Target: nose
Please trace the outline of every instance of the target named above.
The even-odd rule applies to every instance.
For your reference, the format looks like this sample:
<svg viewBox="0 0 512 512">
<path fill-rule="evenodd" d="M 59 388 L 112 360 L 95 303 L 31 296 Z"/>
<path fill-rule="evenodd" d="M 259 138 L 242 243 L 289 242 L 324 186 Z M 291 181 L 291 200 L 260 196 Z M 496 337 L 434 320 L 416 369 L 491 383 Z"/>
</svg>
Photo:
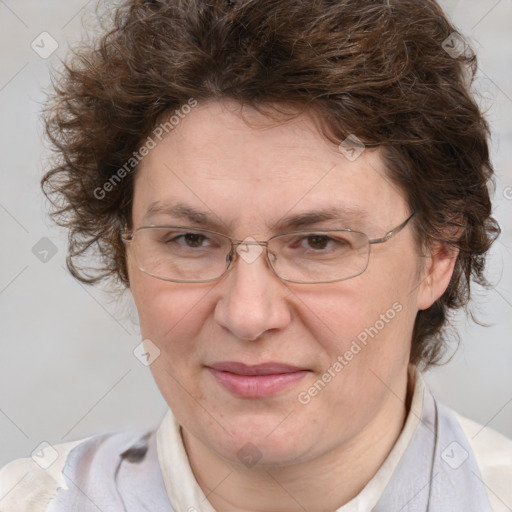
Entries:
<svg viewBox="0 0 512 512">
<path fill-rule="evenodd" d="M 253 341 L 262 336 L 265 332 L 284 328 L 291 322 L 291 309 L 286 297 L 290 294 L 287 288 L 269 267 L 265 257 L 264 248 L 258 245 L 241 244 L 237 248 L 236 260 L 231 269 L 224 277 L 220 289 L 222 294 L 217 302 L 215 309 L 215 321 L 239 339 Z"/>
</svg>

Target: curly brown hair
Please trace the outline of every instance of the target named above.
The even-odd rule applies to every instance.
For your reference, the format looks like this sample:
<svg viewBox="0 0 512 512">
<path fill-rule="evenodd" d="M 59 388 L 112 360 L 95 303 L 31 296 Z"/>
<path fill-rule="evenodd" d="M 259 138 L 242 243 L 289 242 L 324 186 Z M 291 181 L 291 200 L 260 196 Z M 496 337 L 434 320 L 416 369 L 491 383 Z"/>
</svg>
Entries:
<svg viewBox="0 0 512 512">
<path fill-rule="evenodd" d="M 258 110 L 274 105 L 317 112 L 323 120 L 322 134 L 336 144 L 353 133 L 367 145 L 382 148 L 391 179 L 405 191 L 411 209 L 416 212 L 414 227 L 419 247 L 431 247 L 434 242 L 445 242 L 459 251 L 450 287 L 428 310 L 418 312 L 413 333 L 411 363 L 427 366 L 440 362 L 449 311 L 468 305 L 471 280 L 486 285 L 483 273 L 486 253 L 500 230 L 492 216 L 488 185 L 493 179 L 487 140 L 490 131 L 469 89 L 476 72 L 476 57 L 434 0 L 127 0 L 115 7 L 109 29 L 93 41 L 77 48 L 56 78 L 45 116 L 47 133 L 57 154 L 42 182 L 43 190 L 52 203 L 55 221 L 69 229 L 68 268 L 75 277 L 89 284 L 113 276 L 129 287 L 124 247 L 119 230 L 130 218 L 134 176 L 137 169 L 133 156 L 164 115 L 177 111 L 188 102 L 227 97 Z M 92 268 L 90 255 L 99 253 L 102 264 Z"/>
</svg>

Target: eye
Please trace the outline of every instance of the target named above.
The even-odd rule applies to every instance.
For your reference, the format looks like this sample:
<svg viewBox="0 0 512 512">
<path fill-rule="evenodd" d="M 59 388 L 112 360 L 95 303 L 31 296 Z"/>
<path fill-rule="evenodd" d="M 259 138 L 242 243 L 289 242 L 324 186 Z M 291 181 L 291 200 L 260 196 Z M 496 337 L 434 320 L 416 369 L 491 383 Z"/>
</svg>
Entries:
<svg viewBox="0 0 512 512">
<path fill-rule="evenodd" d="M 307 245 L 307 247 L 316 250 L 322 250 L 326 249 L 331 241 L 333 241 L 331 238 L 325 235 L 314 234 L 309 236 L 304 239 L 304 241 Z"/>
<path fill-rule="evenodd" d="M 180 245 L 184 245 L 193 248 L 202 247 L 204 242 L 207 240 L 207 236 L 197 233 L 186 233 L 177 236 L 171 241 L 177 241 Z"/>
<path fill-rule="evenodd" d="M 293 244 L 293 248 L 300 248 L 314 252 L 334 252 L 342 250 L 345 250 L 350 247 L 350 242 L 341 236 L 331 236 L 321 233 L 311 233 L 298 240 Z"/>
<path fill-rule="evenodd" d="M 166 249 L 180 250 L 189 249 L 200 249 L 211 248 L 219 244 L 214 239 L 207 234 L 197 232 L 177 230 L 167 230 L 159 234 L 157 241 L 165 246 Z M 159 233 L 155 232 L 155 236 Z"/>
</svg>

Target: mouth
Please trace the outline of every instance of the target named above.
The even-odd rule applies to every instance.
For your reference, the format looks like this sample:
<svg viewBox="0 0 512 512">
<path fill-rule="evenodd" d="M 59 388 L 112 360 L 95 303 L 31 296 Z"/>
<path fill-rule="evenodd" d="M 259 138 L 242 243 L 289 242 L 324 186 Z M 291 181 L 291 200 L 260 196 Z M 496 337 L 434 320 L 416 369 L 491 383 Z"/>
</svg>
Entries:
<svg viewBox="0 0 512 512">
<path fill-rule="evenodd" d="M 238 362 L 229 361 L 217 363 L 207 366 L 209 371 L 221 386 L 233 395 L 242 398 L 263 398 L 273 396 L 291 387 L 307 375 L 311 371 L 306 369 L 286 364 L 272 362 L 251 366 Z"/>
</svg>

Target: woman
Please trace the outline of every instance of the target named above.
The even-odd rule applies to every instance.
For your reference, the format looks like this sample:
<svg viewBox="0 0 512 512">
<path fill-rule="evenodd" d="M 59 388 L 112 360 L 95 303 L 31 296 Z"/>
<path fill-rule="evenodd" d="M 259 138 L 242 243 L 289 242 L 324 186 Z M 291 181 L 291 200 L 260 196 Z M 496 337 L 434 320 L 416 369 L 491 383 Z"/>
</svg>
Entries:
<svg viewBox="0 0 512 512">
<path fill-rule="evenodd" d="M 127 1 L 116 9 L 113 29 L 76 55 L 59 79 L 47 113 L 47 132 L 60 155 L 42 183 L 55 208 L 55 220 L 71 229 L 68 265 L 74 276 L 89 284 L 111 276 L 130 289 L 139 315 L 144 345 L 142 354 L 170 408 L 167 417 L 155 432 L 96 436 L 57 447 L 38 464 L 31 459 L 12 462 L 1 473 L 2 511 L 242 511 L 494 511 L 511 509 L 512 442 L 452 412 L 434 399 L 418 372 L 441 360 L 448 313 L 468 303 L 471 280 L 482 283 L 485 255 L 500 230 L 492 217 L 487 186 L 493 174 L 488 155 L 487 125 L 467 89 L 476 67 L 475 57 L 433 0 L 369 1 Z M 103 267 L 90 270 L 84 262 L 95 252 L 102 256 Z"/>
</svg>

